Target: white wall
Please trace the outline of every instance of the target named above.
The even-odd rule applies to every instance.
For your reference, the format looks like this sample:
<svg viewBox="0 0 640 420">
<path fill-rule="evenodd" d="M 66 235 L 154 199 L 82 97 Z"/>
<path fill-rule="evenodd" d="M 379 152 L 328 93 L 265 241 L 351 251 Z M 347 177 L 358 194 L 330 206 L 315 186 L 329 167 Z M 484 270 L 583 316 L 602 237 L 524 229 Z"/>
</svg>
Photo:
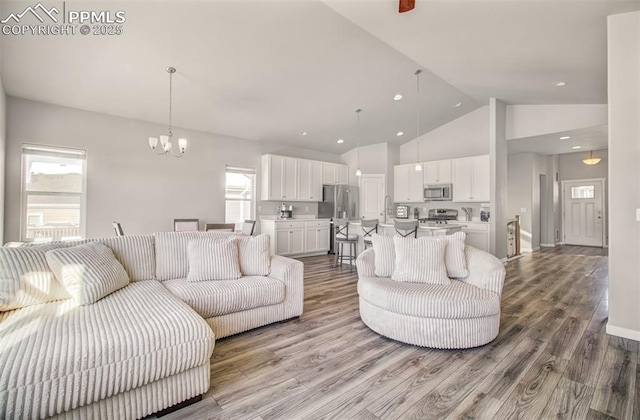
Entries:
<svg viewBox="0 0 640 420">
<path fill-rule="evenodd" d="M 412 163 L 417 161 L 417 142 L 420 141 L 420 161 L 427 161 L 456 158 L 484 154 L 489 154 L 489 106 L 484 106 L 425 134 L 400 146 L 400 164 Z"/>
<path fill-rule="evenodd" d="M 533 184 L 532 180 L 534 155 L 530 153 L 509 155 L 508 160 L 508 187 L 507 219 L 513 219 L 517 215 L 521 215 L 520 225 L 521 247 L 521 252 L 531 252 L 533 248 L 533 237 L 532 206 Z M 524 213 L 521 209 L 525 209 Z"/>
<path fill-rule="evenodd" d="M 578 105 L 512 105 L 507 107 L 507 125 L 506 134 L 508 140 L 577 129 L 581 128 L 598 126 L 607 124 L 607 104 L 580 104 Z"/>
<path fill-rule="evenodd" d="M 7 103 L 7 143 L 5 241 L 19 240 L 20 208 L 21 145 L 25 142 L 84 148 L 88 150 L 87 225 L 87 237 L 112 236 L 111 221 L 119 221 L 127 234 L 134 234 L 173 230 L 173 218 L 198 218 L 202 223 L 224 221 L 224 184 L 226 164 L 255 168 L 258 176 L 256 185 L 260 185 L 260 156 L 266 152 L 304 158 L 340 162 L 340 156 L 272 144 L 249 141 L 176 128 L 175 135 L 189 138 L 189 151 L 181 158 L 154 155 L 148 147 L 147 136 L 160 134 L 166 131 L 166 126 L 9 97 Z M 310 212 L 315 208 L 313 204 L 309 204 Z"/>
<path fill-rule="evenodd" d="M 501 259 L 506 258 L 507 252 L 507 238 L 508 184 L 508 163 L 506 133 L 506 104 L 495 98 L 490 98 L 489 113 L 490 113 L 489 138 L 491 183 L 490 190 L 490 210 L 491 214 L 490 221 L 490 239 L 491 253 Z"/>
<path fill-rule="evenodd" d="M 608 16 L 608 92 L 609 114 L 609 186 L 610 214 L 609 285 L 609 315 L 607 327 L 607 333 L 640 341 L 640 224 L 636 217 L 640 204 L 640 116 L 640 12 L 635 12 Z"/>
</svg>

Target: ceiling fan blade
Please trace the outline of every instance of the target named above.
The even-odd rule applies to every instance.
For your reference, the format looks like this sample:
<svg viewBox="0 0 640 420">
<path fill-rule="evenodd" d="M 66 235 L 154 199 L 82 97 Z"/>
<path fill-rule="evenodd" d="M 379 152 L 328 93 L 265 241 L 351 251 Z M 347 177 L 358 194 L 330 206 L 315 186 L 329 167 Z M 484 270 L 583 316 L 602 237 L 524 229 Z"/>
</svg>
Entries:
<svg viewBox="0 0 640 420">
<path fill-rule="evenodd" d="M 399 13 L 402 13 L 407 12 L 415 8 L 415 0 L 399 0 Z"/>
</svg>

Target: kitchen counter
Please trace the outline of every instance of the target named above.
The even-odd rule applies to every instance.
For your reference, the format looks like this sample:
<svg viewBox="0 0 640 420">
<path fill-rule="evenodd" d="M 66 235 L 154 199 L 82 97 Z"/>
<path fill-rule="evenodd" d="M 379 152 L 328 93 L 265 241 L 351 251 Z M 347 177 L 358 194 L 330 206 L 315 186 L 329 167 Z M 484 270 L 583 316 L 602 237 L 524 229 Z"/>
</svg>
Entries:
<svg viewBox="0 0 640 420">
<path fill-rule="evenodd" d="M 431 223 L 419 223 L 419 230 L 453 230 L 457 231 L 467 226 L 463 224 L 460 224 L 464 222 L 456 222 L 452 223 L 445 224 Z M 394 223 L 379 223 L 378 226 L 384 228 L 394 228 Z M 362 224 L 359 222 L 350 222 L 350 225 L 359 226 Z M 401 220 L 404 221 L 412 221 L 410 220 Z"/>
<path fill-rule="evenodd" d="M 285 219 L 275 215 L 265 215 L 260 217 L 260 220 L 265 221 L 330 221 L 330 218 L 318 218 L 313 215 L 305 215 L 295 216 L 292 218 Z"/>
</svg>

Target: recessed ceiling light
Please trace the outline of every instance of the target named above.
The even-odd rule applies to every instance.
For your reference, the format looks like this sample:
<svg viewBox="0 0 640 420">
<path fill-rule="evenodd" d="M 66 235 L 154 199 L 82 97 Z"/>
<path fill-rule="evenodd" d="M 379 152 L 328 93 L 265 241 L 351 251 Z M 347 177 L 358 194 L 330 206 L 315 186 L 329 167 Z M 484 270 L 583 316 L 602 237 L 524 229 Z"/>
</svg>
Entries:
<svg viewBox="0 0 640 420">
<path fill-rule="evenodd" d="M 564 136 L 560 137 L 560 140 L 566 140 L 572 138 L 569 136 Z"/>
<path fill-rule="evenodd" d="M 456 102 L 458 103 L 454 104 L 454 107 L 459 107 L 464 103 L 460 102 Z"/>
<path fill-rule="evenodd" d="M 572 149 L 577 150 L 577 149 L 581 149 L 583 147 L 581 146 L 572 146 Z"/>
<path fill-rule="evenodd" d="M 400 131 L 395 135 L 400 136 L 401 136 L 405 133 L 401 131 Z"/>
<path fill-rule="evenodd" d="M 552 84 L 557 87 L 561 87 L 566 86 L 567 83 L 563 81 L 555 81 L 557 82 L 553 82 Z"/>
<path fill-rule="evenodd" d="M 401 100 L 403 96 L 401 94 L 397 94 L 392 98 L 396 101 Z"/>
<path fill-rule="evenodd" d="M 303 131 L 301 132 L 300 133 L 301 136 L 305 136 L 309 133 L 307 131 Z"/>
<path fill-rule="evenodd" d="M 344 143 L 344 140 L 343 139 L 339 139 L 338 138 L 337 143 L 340 144 Z"/>
</svg>

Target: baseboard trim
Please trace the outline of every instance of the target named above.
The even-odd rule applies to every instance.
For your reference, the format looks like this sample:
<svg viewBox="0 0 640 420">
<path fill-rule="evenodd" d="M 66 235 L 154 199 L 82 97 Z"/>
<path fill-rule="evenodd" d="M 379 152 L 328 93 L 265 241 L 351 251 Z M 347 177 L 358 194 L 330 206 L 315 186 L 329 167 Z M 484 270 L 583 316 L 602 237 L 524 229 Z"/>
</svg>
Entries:
<svg viewBox="0 0 640 420">
<path fill-rule="evenodd" d="M 533 253 L 534 252 L 540 251 L 540 247 L 537 247 L 533 249 Z"/>
<path fill-rule="evenodd" d="M 553 248 L 557 246 L 557 244 L 550 244 L 542 243 L 541 242 L 540 247 L 551 248 Z"/>
<path fill-rule="evenodd" d="M 556 242 L 556 246 L 563 246 L 564 244 L 564 242 Z"/>
<path fill-rule="evenodd" d="M 606 332 L 607 334 L 625 338 L 637 341 L 640 341 L 640 331 L 633 330 L 625 328 L 612 325 L 609 323 L 607 323 L 606 328 Z"/>
</svg>

